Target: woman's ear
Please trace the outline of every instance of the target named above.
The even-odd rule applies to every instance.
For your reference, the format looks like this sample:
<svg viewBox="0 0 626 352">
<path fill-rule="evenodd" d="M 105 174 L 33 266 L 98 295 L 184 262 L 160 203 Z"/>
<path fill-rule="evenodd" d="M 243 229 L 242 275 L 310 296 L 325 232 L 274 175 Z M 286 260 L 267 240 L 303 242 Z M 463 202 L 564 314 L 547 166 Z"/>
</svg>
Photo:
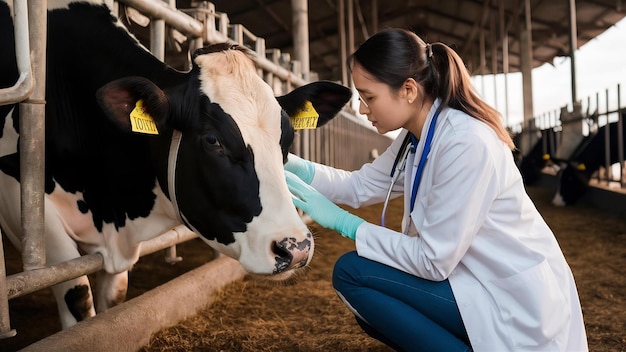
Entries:
<svg viewBox="0 0 626 352">
<path fill-rule="evenodd" d="M 423 89 L 413 78 L 408 78 L 404 83 L 401 89 L 401 98 L 406 99 L 409 104 L 416 100 L 421 93 Z"/>
</svg>

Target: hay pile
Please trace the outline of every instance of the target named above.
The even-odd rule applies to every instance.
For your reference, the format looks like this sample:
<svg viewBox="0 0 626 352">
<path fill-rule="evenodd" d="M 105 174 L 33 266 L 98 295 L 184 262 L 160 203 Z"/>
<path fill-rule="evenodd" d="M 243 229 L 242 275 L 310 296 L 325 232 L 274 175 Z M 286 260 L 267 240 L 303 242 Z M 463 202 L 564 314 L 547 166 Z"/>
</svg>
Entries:
<svg viewBox="0 0 626 352">
<path fill-rule="evenodd" d="M 331 231 L 313 225 L 316 236 L 316 252 L 310 269 L 290 284 L 260 282 L 250 279 L 234 283 L 225 288 L 216 302 L 198 315 L 153 336 L 149 346 L 144 347 L 142 351 L 388 351 L 391 350 L 363 333 L 335 293 L 330 282 L 334 262 L 341 254 L 354 249 L 354 243 Z M 550 203 L 552 191 L 541 188 L 529 188 L 529 192 L 544 217 L 555 233 L 576 278 L 584 313 L 590 350 L 598 352 L 626 351 L 626 276 L 623 269 L 626 265 L 626 220 L 603 214 L 582 204 L 564 208 L 553 207 Z M 381 207 L 375 206 L 354 211 L 369 221 L 378 223 Z M 401 215 L 401 201 L 396 200 L 390 207 L 387 224 L 399 224 Z"/>
</svg>

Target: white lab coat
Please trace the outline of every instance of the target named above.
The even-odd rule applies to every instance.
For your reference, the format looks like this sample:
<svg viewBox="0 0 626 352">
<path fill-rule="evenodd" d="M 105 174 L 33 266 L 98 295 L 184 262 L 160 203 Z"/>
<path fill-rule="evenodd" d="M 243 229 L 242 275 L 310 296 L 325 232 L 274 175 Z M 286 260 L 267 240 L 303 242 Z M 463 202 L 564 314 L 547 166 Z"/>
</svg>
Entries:
<svg viewBox="0 0 626 352">
<path fill-rule="evenodd" d="M 402 228 L 408 235 L 365 222 L 356 231 L 356 248 L 359 255 L 425 279 L 436 281 L 449 280 L 474 351 L 587 351 L 588 347 L 580 303 L 572 273 L 553 234 L 528 196 L 510 150 L 487 125 L 457 110 L 446 108 L 439 114 L 429 157 L 426 163 L 413 210 L 409 217 L 409 207 L 411 187 L 431 119 L 441 101 L 437 100 L 429 113 L 415 154 L 409 154 L 406 171 L 393 190 L 405 193 L 404 218 Z M 389 172 L 407 131 L 403 131 L 386 151 L 371 163 L 352 173 L 316 164 L 312 186 L 333 201 L 357 207 L 384 201 L 390 182 Z"/>
</svg>

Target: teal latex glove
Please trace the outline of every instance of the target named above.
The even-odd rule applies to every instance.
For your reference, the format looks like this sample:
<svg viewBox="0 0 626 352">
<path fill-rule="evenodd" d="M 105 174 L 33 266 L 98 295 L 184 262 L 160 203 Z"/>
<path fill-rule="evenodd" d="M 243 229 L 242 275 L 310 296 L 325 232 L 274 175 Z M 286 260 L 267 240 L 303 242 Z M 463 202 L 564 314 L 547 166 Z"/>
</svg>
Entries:
<svg viewBox="0 0 626 352">
<path fill-rule="evenodd" d="M 295 197 L 292 197 L 294 205 L 306 213 L 315 221 L 322 226 L 338 232 L 345 237 L 355 240 L 357 228 L 365 221 L 363 219 L 350 213 L 336 205 L 312 187 L 304 182 L 299 177 L 288 171 L 285 172 L 288 187 L 290 191 Z"/>
<path fill-rule="evenodd" d="M 295 155 L 296 154 L 288 153 L 288 162 L 284 165 L 284 169 L 294 174 L 304 181 L 307 184 L 311 184 L 315 174 L 315 169 L 312 162 L 301 158 Z"/>
</svg>

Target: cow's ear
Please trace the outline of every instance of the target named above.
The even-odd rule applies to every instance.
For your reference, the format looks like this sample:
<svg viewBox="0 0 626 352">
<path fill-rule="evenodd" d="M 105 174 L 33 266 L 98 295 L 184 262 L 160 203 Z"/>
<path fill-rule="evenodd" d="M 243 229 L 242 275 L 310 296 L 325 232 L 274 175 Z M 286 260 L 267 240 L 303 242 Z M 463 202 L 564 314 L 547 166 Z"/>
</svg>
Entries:
<svg viewBox="0 0 626 352">
<path fill-rule="evenodd" d="M 96 96 L 98 103 L 106 115 L 121 128 L 126 131 L 149 134 L 158 134 L 158 127 L 163 126 L 168 115 L 169 103 L 166 95 L 161 89 L 148 79 L 141 77 L 127 77 L 110 82 L 102 87 L 96 92 Z"/>
<path fill-rule="evenodd" d="M 277 97 L 278 102 L 289 116 L 296 129 L 307 128 L 314 128 L 322 126 L 336 116 L 336 115 L 350 99 L 352 95 L 351 89 L 336 83 L 328 81 L 316 81 L 297 88 L 283 96 Z"/>
</svg>

